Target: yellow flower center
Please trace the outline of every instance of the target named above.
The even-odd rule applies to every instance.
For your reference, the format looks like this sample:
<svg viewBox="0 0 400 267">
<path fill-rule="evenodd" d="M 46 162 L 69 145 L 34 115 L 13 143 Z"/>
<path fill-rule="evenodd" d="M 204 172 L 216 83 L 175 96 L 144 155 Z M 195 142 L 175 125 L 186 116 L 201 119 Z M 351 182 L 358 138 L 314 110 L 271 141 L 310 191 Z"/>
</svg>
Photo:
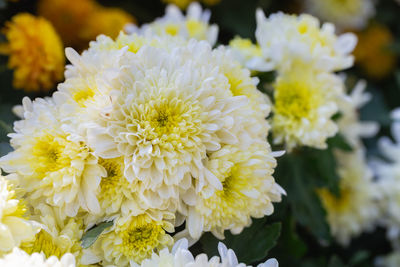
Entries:
<svg viewBox="0 0 400 267">
<path fill-rule="evenodd" d="M 29 244 L 25 244 L 21 247 L 29 254 L 38 253 L 43 252 L 47 258 L 51 256 L 55 256 L 59 258 L 65 253 L 60 247 L 55 244 L 51 235 L 42 229 L 35 237 L 35 241 Z"/>
<path fill-rule="evenodd" d="M 94 90 L 93 90 L 90 88 L 84 88 L 84 89 L 76 91 L 73 95 L 73 99 L 82 107 L 86 107 L 86 106 L 85 102 L 93 97 L 95 94 Z"/>
<path fill-rule="evenodd" d="M 228 72 L 224 74 L 227 78 L 230 85 L 230 90 L 234 96 L 236 96 L 245 95 L 244 89 L 241 85 L 243 81 L 237 76 L 233 74 L 236 74 L 232 72 Z"/>
<path fill-rule="evenodd" d="M 34 170 L 39 178 L 45 177 L 48 172 L 54 172 L 71 165 L 71 157 L 76 155 L 84 151 L 88 151 L 86 147 L 82 147 L 79 145 L 67 140 L 65 136 L 59 135 L 45 134 L 44 136 L 38 137 L 35 144 L 32 148 L 32 156 L 31 165 Z"/>
<path fill-rule="evenodd" d="M 166 33 L 172 36 L 176 36 L 178 33 L 179 29 L 178 25 L 174 24 L 168 24 L 167 26 L 166 24 L 165 31 Z"/>
<path fill-rule="evenodd" d="M 125 228 L 119 234 L 122 240 L 122 243 L 119 247 L 120 250 L 127 258 L 132 259 L 139 264 L 143 259 L 150 257 L 152 253 L 160 244 L 162 238 L 165 234 L 165 232 L 160 224 L 157 223 L 148 218 L 144 215 L 140 215 L 139 217 L 133 218 L 129 225 L 122 227 Z"/>
<path fill-rule="evenodd" d="M 230 46 L 239 50 L 246 52 L 252 56 L 257 57 L 261 57 L 262 55 L 262 51 L 259 45 L 254 45 L 250 39 L 243 39 L 239 37 L 235 37 L 234 39 L 230 41 L 229 46 Z"/>
<path fill-rule="evenodd" d="M 199 119 L 200 114 L 199 107 L 195 104 L 186 102 L 175 97 L 171 99 L 163 98 L 156 100 L 151 100 L 144 105 L 139 105 L 133 114 L 132 123 L 137 125 L 137 130 L 132 129 L 132 131 L 138 131 L 142 133 L 143 137 L 147 140 L 159 140 L 154 142 L 161 144 L 164 144 L 169 147 L 173 144 L 181 143 L 183 139 L 189 138 L 191 136 L 199 134 L 201 130 L 200 126 L 201 122 Z"/>
<path fill-rule="evenodd" d="M 190 37 L 195 38 L 205 38 L 206 26 L 202 22 L 195 20 L 191 19 L 186 22 L 186 27 L 188 31 Z"/>
<path fill-rule="evenodd" d="M 351 190 L 348 188 L 341 188 L 339 197 L 333 194 L 326 189 L 322 189 L 318 190 L 318 193 L 325 207 L 328 211 L 335 211 L 340 213 L 345 211 L 349 209 L 350 206 L 351 208 Z"/>
<path fill-rule="evenodd" d="M 309 116 L 310 112 L 314 106 L 315 97 L 310 89 L 308 84 L 302 82 L 301 80 L 297 81 L 286 81 L 282 80 L 276 85 L 275 92 L 275 113 L 288 117 L 296 121 L 298 121 Z"/>
<path fill-rule="evenodd" d="M 123 174 L 123 161 L 121 157 L 116 159 L 100 159 L 99 164 L 104 167 L 107 173 L 107 176 L 102 178 L 100 185 L 101 191 L 101 197 L 104 198 L 111 199 L 115 197 L 119 190 L 117 189 L 124 187 L 129 187 L 129 182 L 125 178 Z"/>
</svg>

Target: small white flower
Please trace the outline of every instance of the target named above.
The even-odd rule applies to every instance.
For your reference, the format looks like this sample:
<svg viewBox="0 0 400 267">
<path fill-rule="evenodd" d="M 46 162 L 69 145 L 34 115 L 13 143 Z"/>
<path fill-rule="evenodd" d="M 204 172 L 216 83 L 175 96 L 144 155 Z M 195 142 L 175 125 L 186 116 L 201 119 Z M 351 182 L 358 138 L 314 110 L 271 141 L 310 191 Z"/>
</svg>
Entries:
<svg viewBox="0 0 400 267">
<path fill-rule="evenodd" d="M 188 40 L 192 38 L 199 40 L 207 40 L 211 45 L 215 45 L 218 35 L 218 25 L 209 25 L 209 21 L 211 14 L 209 10 L 202 11 L 201 4 L 194 2 L 189 5 L 188 7 L 186 16 L 184 16 L 178 7 L 174 5 L 168 5 L 166 9 L 166 14 L 162 17 L 149 24 L 144 24 L 141 28 L 137 28 L 134 24 L 130 24 L 125 27 L 125 31 L 130 34 L 135 33 L 139 33 L 145 35 L 163 35 L 180 36 Z"/>
<path fill-rule="evenodd" d="M 50 257 L 46 259 L 45 255 L 42 253 L 34 253 L 30 255 L 17 247 L 13 249 L 12 253 L 6 255 L 2 258 L 0 258 L 0 266 L 5 267 L 22 267 L 26 266 L 33 267 L 73 267 L 77 266 L 73 255 L 68 253 L 63 255 L 60 259 L 55 256 Z"/>
<path fill-rule="evenodd" d="M 357 42 L 357 37 L 353 34 L 347 33 L 340 36 L 335 36 L 335 28 L 333 24 L 325 23 L 321 26 L 319 21 L 314 17 L 304 14 L 298 16 L 294 15 L 288 15 L 281 13 L 275 13 L 266 18 L 264 13 L 258 9 L 256 14 L 257 22 L 257 26 L 256 35 L 257 41 L 262 50 L 264 59 L 273 63 L 279 71 L 289 70 L 294 62 L 299 61 L 312 66 L 318 70 L 337 71 L 352 67 L 354 59 L 351 53 L 354 49 Z"/>
</svg>

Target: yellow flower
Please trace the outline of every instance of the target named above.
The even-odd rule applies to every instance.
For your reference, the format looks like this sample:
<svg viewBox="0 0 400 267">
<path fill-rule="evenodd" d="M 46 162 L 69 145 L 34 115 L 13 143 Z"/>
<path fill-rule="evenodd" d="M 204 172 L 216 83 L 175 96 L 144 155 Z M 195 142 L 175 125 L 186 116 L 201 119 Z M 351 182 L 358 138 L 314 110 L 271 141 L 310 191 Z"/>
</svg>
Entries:
<svg viewBox="0 0 400 267">
<path fill-rule="evenodd" d="M 129 22 L 134 22 L 134 18 L 127 13 L 120 9 L 114 8 L 106 8 L 100 5 L 95 0 L 79 0 L 75 1 L 63 0 L 40 0 L 38 10 L 39 14 L 52 22 L 54 26 L 60 34 L 65 46 L 71 46 L 79 50 L 87 48 L 88 42 L 95 39 L 97 35 L 102 34 L 102 33 L 114 38 L 117 37 L 118 33 L 122 30 L 124 25 Z"/>
<path fill-rule="evenodd" d="M 135 20 L 132 16 L 121 9 L 117 8 L 107 8 L 99 7 L 90 15 L 86 25 L 81 32 L 81 37 L 85 40 L 89 41 L 95 39 L 97 35 L 103 34 L 112 38 L 116 38 L 125 25 L 129 23 L 133 23 Z"/>
<path fill-rule="evenodd" d="M 385 77 L 391 73 L 396 65 L 396 55 L 389 50 L 389 45 L 394 42 L 394 37 L 388 28 L 382 25 L 373 25 L 364 31 L 358 33 L 359 42 L 355 50 L 356 63 L 364 70 L 366 74 L 373 78 L 379 79 Z"/>
<path fill-rule="evenodd" d="M 26 13 L 22 13 L 13 17 L 11 21 L 6 24 L 4 30 L 8 43 L 3 49 L 5 53 L 9 55 L 9 60 L 8 64 L 9 68 L 14 69 L 14 77 L 13 84 L 15 88 L 22 89 L 31 92 L 47 91 L 53 87 L 55 83 L 63 78 L 63 73 L 65 61 L 62 43 L 53 27 L 48 21 L 43 18 L 37 17 Z"/>
<path fill-rule="evenodd" d="M 94 12 L 96 6 L 96 2 L 92 0 L 77 0 L 73 1 L 65 0 L 40 0 L 38 4 L 38 11 L 39 15 L 44 17 L 52 23 L 61 37 L 66 47 L 67 46 L 79 47 L 82 45 L 82 41 L 79 35 L 79 31 L 84 28 L 90 14 Z"/>
</svg>

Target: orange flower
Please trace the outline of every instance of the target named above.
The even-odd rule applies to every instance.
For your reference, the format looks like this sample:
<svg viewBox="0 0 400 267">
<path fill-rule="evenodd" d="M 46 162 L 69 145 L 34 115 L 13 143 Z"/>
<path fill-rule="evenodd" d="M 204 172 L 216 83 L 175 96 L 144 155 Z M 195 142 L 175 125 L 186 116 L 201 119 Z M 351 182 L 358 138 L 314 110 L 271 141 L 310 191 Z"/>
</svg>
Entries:
<svg viewBox="0 0 400 267">
<path fill-rule="evenodd" d="M 7 22 L 3 30 L 9 43 L 2 45 L 2 53 L 9 55 L 8 67 L 14 70 L 14 77 L 13 84 L 15 88 L 22 89 L 29 92 L 49 91 L 54 86 L 56 82 L 62 79 L 65 62 L 63 47 L 61 40 L 52 26 L 48 21 L 43 18 L 34 16 L 27 13 L 20 13 L 13 17 L 10 22 Z"/>
<path fill-rule="evenodd" d="M 129 14 L 122 10 L 118 8 L 108 8 L 98 7 L 95 12 L 92 13 L 88 20 L 85 28 L 81 32 L 81 36 L 83 39 L 88 41 L 93 40 L 100 34 L 104 34 L 112 38 L 116 38 L 120 32 L 127 23 L 131 23 L 136 20 Z"/>
<path fill-rule="evenodd" d="M 38 13 L 52 22 L 54 26 L 60 34 L 65 46 L 71 46 L 79 50 L 87 48 L 89 41 L 94 40 L 98 34 L 103 34 L 108 35 L 112 37 L 116 37 L 126 23 L 134 22 L 134 18 L 123 10 L 116 8 L 106 8 L 100 5 L 95 0 L 77 0 L 73 1 L 67 0 L 39 0 Z"/>
<path fill-rule="evenodd" d="M 369 27 L 364 31 L 357 33 L 359 40 L 356 48 L 354 54 L 356 58 L 356 63 L 364 70 L 366 74 L 372 78 L 379 79 L 384 78 L 392 72 L 396 64 L 396 55 L 388 48 L 393 42 L 394 39 L 389 29 L 382 25 L 375 24 Z"/>
</svg>

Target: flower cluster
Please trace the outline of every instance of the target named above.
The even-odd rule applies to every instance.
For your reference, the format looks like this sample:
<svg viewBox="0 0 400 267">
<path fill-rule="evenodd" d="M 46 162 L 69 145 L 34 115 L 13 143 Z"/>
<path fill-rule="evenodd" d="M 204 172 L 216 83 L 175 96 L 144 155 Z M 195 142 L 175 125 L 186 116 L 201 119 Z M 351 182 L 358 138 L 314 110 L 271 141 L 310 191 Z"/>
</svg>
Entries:
<svg viewBox="0 0 400 267">
<path fill-rule="evenodd" d="M 219 243 L 219 256 L 209 258 L 204 254 L 195 255 L 187 249 L 205 234 L 222 240 L 226 234 L 238 235 L 256 219 L 272 215 L 275 206 L 287 192 L 277 183 L 286 184 L 289 193 L 296 192 L 289 179 L 275 180 L 276 158 L 288 152 L 284 162 L 289 162 L 305 151 L 329 155 L 330 181 L 310 182 L 303 194 L 309 193 L 322 220 L 325 213 L 333 237 L 342 245 L 348 245 L 351 240 L 380 222 L 391 229 L 390 233 L 400 233 L 398 163 L 399 122 L 392 125 L 396 144 L 384 138 L 379 145 L 389 162 L 374 160 L 373 165 L 379 179 L 373 180 L 373 169 L 368 166 L 362 138 L 374 136 L 378 130 L 377 123 L 360 121 L 359 109 L 372 98 L 365 90 L 366 82 L 360 81 L 350 90 L 346 90 L 351 81 L 337 73 L 353 66 L 357 36 L 350 33 L 337 35 L 334 24 L 321 22 L 310 14 L 290 15 L 278 12 L 266 17 L 262 10 L 256 10 L 256 42 L 236 36 L 226 45 L 217 45 L 219 26 L 209 23 L 211 12 L 190 1 L 173 1 L 181 6 L 168 5 L 164 16 L 139 27 L 132 23 L 134 18 L 120 10 L 102 7 L 93 0 L 79 0 L 79 4 L 64 0 L 40 0 L 39 13 L 51 21 L 66 43 L 79 50 L 90 45 L 81 53 L 71 48 L 64 49 L 69 63 L 65 68 L 61 42 L 48 20 L 25 14 L 16 15 L 5 27 L 8 44 L 0 50 L 10 55 L 10 66 L 15 69 L 15 85 L 32 90 L 49 89 L 64 75 L 65 79 L 51 96 L 32 100 L 27 97 L 14 110 L 19 117 L 9 135 L 12 151 L 0 158 L 0 168 L 8 175 L 0 178 L 0 266 L 22 265 L 71 267 L 78 266 L 129 266 L 133 267 L 176 266 L 245 267 L 231 250 Z M 343 24 L 361 26 L 372 11 L 370 1 L 343 2 Z M 298 184 L 306 173 L 318 176 L 321 166 L 315 172 L 303 163 L 293 166 Z M 322 14 L 326 6 L 338 4 L 333 0 L 315 4 L 310 0 L 307 7 Z M 257 267 L 278 267 L 278 261 L 270 259 Z M 365 11 L 359 19 L 351 15 L 355 8 Z M 300 201 L 303 196 L 288 200 L 289 210 L 294 208 L 293 199 Z M 299 214 L 311 212 L 308 207 L 299 208 Z M 331 141 L 340 140 L 341 145 L 331 145 Z M 185 15 L 180 9 L 188 6 Z"/>
<path fill-rule="evenodd" d="M 47 258 L 72 253 L 79 263 L 127 266 L 131 261 L 140 264 L 154 253 L 174 245 L 175 227 L 185 224 L 184 230 L 177 234 L 194 241 L 200 238 L 203 232 L 211 232 L 221 239 L 227 229 L 236 235 L 252 223 L 252 218 L 259 218 L 273 213 L 273 202 L 279 202 L 284 191 L 272 177 L 276 163 L 275 157 L 282 153 L 272 152 L 267 137 L 270 126 L 267 120 L 270 110 L 270 103 L 267 97 L 257 90 L 257 80 L 233 58 L 229 50 L 224 47 L 213 49 L 207 41 L 188 40 L 191 36 L 172 35 L 145 31 L 147 27 L 156 27 L 161 22 L 157 21 L 129 35 L 121 33 L 115 40 L 100 35 L 81 56 L 70 47 L 65 50 L 71 65 L 67 66 L 64 81 L 50 98 L 31 100 L 25 98 L 19 112 L 22 119 L 14 124 L 15 133 L 9 134 L 13 151 L 0 159 L 0 165 L 3 170 L 14 175 L 30 211 L 31 217 L 42 225 L 32 241 L 22 243 L 20 247 L 29 253 L 43 253 Z M 83 250 L 78 242 L 87 230 L 101 226 L 106 222 L 112 222 L 112 226 L 104 230 L 92 245 Z M 186 25 L 189 32 L 192 21 L 201 17 L 201 12 L 195 4 L 188 14 Z"/>
</svg>

